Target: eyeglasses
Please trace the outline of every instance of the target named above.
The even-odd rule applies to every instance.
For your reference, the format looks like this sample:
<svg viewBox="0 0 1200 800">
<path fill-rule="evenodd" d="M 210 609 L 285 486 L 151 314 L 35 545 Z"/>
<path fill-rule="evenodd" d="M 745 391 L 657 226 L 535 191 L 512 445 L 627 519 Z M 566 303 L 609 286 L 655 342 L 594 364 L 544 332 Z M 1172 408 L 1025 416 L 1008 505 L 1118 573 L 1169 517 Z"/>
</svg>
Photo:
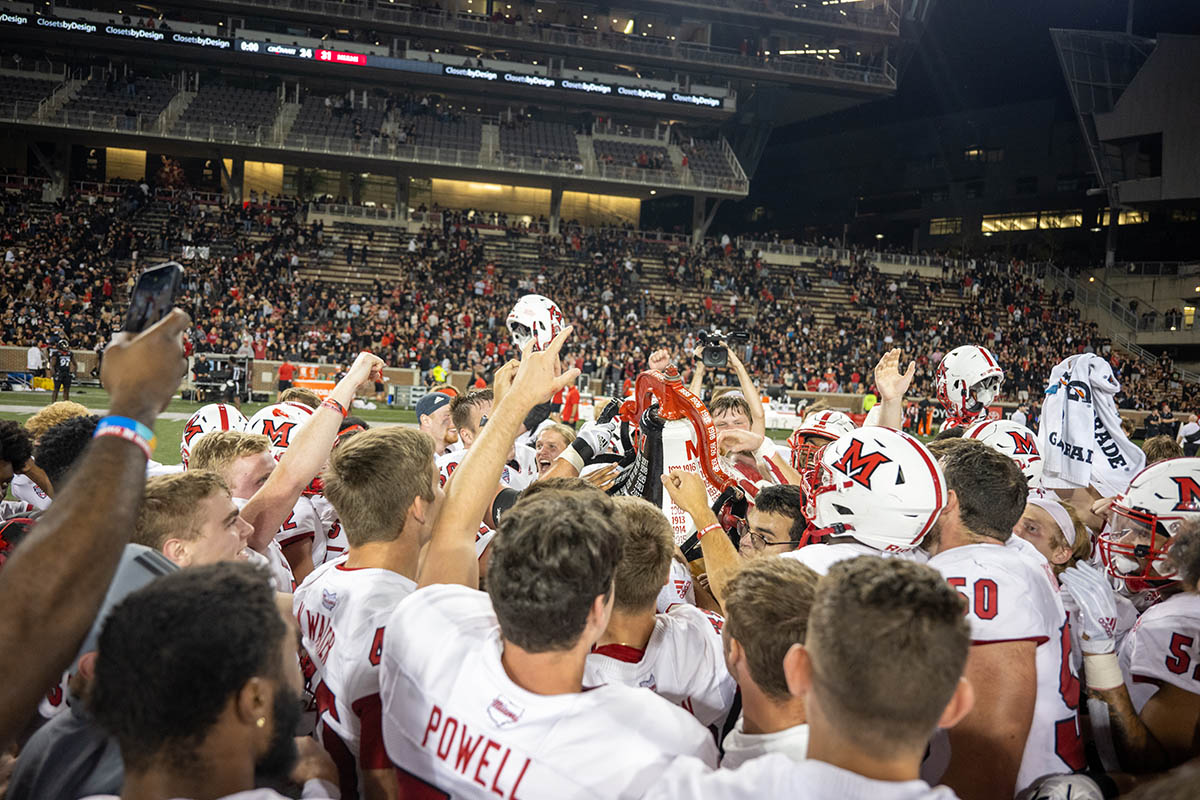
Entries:
<svg viewBox="0 0 1200 800">
<path fill-rule="evenodd" d="M 745 519 L 738 519 L 735 525 L 739 540 L 748 534 L 750 537 L 752 548 L 757 551 L 765 550 L 770 547 L 789 545 L 795 546 L 800 544 L 800 540 L 787 540 L 778 542 L 769 540 L 761 534 L 750 530 L 748 523 Z"/>
</svg>

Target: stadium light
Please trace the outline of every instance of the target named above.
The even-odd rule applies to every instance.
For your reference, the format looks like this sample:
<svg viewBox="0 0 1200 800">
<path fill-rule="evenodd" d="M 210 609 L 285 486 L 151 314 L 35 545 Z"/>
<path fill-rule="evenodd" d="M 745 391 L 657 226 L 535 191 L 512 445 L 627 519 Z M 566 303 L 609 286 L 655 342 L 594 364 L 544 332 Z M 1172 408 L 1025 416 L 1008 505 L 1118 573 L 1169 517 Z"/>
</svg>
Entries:
<svg viewBox="0 0 1200 800">
<path fill-rule="evenodd" d="M 877 240 L 881 240 L 884 238 L 884 234 L 880 233 L 878 233 L 874 235 Z"/>
<path fill-rule="evenodd" d="M 1095 278 L 1094 276 L 1090 276 L 1089 279 L 1089 283 L 1093 283 L 1095 282 Z"/>
<path fill-rule="evenodd" d="M 650 195 L 656 195 L 656 190 L 652 189 L 649 191 Z"/>
</svg>

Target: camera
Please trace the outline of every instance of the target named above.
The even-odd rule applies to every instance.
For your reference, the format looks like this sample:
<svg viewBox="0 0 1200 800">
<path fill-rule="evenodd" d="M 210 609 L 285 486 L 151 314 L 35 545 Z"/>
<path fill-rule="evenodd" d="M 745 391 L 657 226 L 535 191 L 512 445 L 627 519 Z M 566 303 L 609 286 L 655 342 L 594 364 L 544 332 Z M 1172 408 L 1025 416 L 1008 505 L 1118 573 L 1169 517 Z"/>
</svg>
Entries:
<svg viewBox="0 0 1200 800">
<path fill-rule="evenodd" d="M 705 367 L 712 369 L 727 367 L 728 355 L 726 344 L 731 348 L 745 345 L 749 340 L 749 334 L 743 331 L 731 331 L 727 334 L 723 334 L 720 330 L 715 328 L 711 330 L 699 330 L 696 335 L 702 347 L 701 360 Z"/>
</svg>

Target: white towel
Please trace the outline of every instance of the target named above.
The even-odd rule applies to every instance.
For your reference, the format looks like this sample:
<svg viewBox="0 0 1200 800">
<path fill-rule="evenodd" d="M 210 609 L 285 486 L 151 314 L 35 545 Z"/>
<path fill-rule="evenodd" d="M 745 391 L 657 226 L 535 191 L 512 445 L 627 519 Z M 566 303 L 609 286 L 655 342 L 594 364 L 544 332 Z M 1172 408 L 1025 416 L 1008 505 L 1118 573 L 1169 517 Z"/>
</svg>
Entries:
<svg viewBox="0 0 1200 800">
<path fill-rule="evenodd" d="M 1092 485 L 1106 498 L 1123 493 L 1133 478 L 1145 465 L 1145 455 L 1122 431 L 1114 396 L 1121 388 L 1106 360 L 1096 354 L 1078 354 L 1067 358 L 1053 369 L 1046 389 L 1039 432 L 1039 446 L 1043 459 L 1043 486 L 1053 489 L 1083 488 Z"/>
</svg>

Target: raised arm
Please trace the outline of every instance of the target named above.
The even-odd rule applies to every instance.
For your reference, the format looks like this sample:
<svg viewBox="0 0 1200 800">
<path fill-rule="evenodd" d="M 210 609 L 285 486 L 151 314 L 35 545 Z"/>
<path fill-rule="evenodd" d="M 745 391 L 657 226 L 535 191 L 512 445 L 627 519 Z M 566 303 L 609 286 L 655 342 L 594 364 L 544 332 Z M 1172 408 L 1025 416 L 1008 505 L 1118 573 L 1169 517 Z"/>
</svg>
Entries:
<svg viewBox="0 0 1200 800">
<path fill-rule="evenodd" d="M 256 551 L 264 550 L 288 516 L 301 493 L 321 471 L 334 444 L 344 413 L 337 406 L 348 411 L 359 387 L 382 378 L 383 360 L 367 352 L 361 352 L 347 374 L 335 387 L 329 398 L 299 430 L 265 485 L 248 501 L 240 515 L 255 528 L 248 543 Z"/>
<path fill-rule="evenodd" d="M 703 481 L 697 473 L 676 470 L 662 476 L 662 481 L 672 500 L 691 517 L 698 531 L 703 532 L 712 525 L 718 526 L 701 536 L 700 543 L 712 594 L 719 603 L 723 602 L 724 587 L 741 566 L 737 551 L 720 525 L 715 514 L 710 507 L 707 492 Z"/>
<path fill-rule="evenodd" d="M 6 610 L 0 625 L 0 669 L 7 679 L 0 683 L 0 750 L 4 750 L 35 711 L 39 698 L 56 682 L 76 655 L 102 601 L 137 518 L 144 487 L 147 455 L 135 441 L 103 434 L 87 447 L 69 485 L 63 489 L 29 536 L 0 571 L 0 606 Z M 176 310 L 140 335 L 117 334 L 106 351 L 101 376 L 110 397 L 110 416 L 126 417 L 152 429 L 158 414 L 166 407 L 187 371 L 181 336 L 191 322 L 184 312 Z"/>
<path fill-rule="evenodd" d="M 728 359 L 738 378 L 741 391 L 750 407 L 750 413 L 751 431 L 761 435 L 766 435 L 765 416 L 763 411 L 761 397 L 754 383 L 744 365 L 730 347 L 726 344 Z"/>
<path fill-rule="evenodd" d="M 883 355 L 874 370 L 875 384 L 880 396 L 879 402 L 869 413 L 864 425 L 880 426 L 901 430 L 903 422 L 903 407 L 904 397 L 912 382 L 915 372 L 915 360 L 910 362 L 905 372 L 900 372 L 900 349 L 894 348 Z"/>
<path fill-rule="evenodd" d="M 544 352 L 532 352 L 532 343 L 526 346 L 512 382 L 503 391 L 488 420 L 448 484 L 443 509 L 435 525 L 419 575 L 418 584 L 422 587 L 438 583 L 466 585 L 475 589 L 478 585 L 478 563 L 475 551 L 475 535 L 494 497 L 509 451 L 526 416 L 534 406 L 545 401 L 561 388 L 571 385 L 580 372 L 575 368 L 562 373 L 559 356 L 563 343 L 574 329 L 569 327 L 558 334 Z"/>
</svg>

